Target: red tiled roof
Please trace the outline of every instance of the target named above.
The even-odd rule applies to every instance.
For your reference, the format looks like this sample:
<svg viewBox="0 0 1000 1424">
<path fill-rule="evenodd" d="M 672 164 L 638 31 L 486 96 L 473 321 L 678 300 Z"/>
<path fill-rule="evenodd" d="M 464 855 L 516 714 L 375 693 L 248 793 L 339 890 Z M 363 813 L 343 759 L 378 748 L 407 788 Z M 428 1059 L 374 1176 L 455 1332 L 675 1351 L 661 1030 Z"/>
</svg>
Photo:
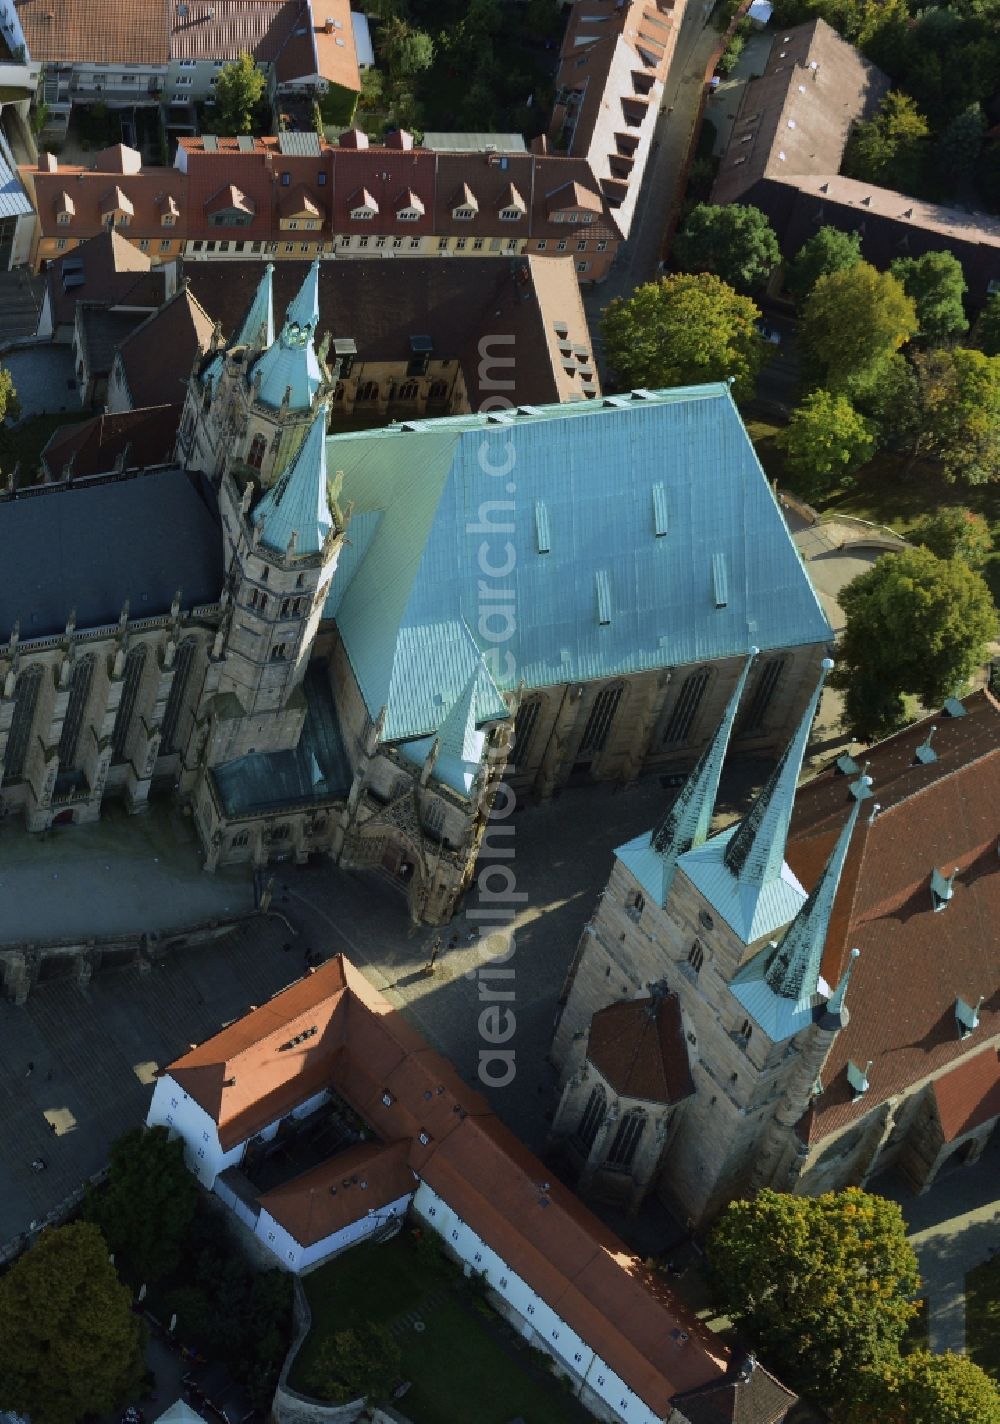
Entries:
<svg viewBox="0 0 1000 1424">
<path fill-rule="evenodd" d="M 118 0 L 112 13 L 98 0 L 16 0 L 16 11 L 23 29 L 28 50 L 33 60 L 47 62 L 165 66 L 169 58 L 167 23 L 168 0 Z"/>
<path fill-rule="evenodd" d="M 386 1143 L 408 1143 L 407 1163 L 469 1226 L 561 1316 L 654 1411 L 667 1415 L 673 1395 L 725 1377 L 727 1348 L 561 1184 L 548 1182 L 544 1165 L 497 1120 L 480 1095 L 465 1087 L 449 1063 L 433 1051 L 347 960 L 339 956 L 181 1058 L 165 1071 L 215 1119 L 223 1147 L 235 1146 L 325 1086 L 333 1086 Z M 321 1229 L 301 1221 L 310 1206 L 299 1181 L 282 1190 L 278 1209 L 292 1211 L 298 1232 L 312 1236 Z M 316 1172 L 335 1175 L 336 1159 Z"/>
<path fill-rule="evenodd" d="M 195 357 L 208 349 L 212 339 L 214 324 L 194 297 L 186 288 L 181 288 L 156 312 L 149 317 L 119 345 L 119 355 L 133 407 L 144 407 L 165 396 L 182 401 Z"/>
<path fill-rule="evenodd" d="M 587 1057 L 618 1094 L 657 1103 L 673 1104 L 691 1095 L 695 1091 L 690 1073 L 678 997 L 669 993 L 656 1001 L 650 998 L 617 1002 L 598 1012 L 591 1020 Z"/>
<path fill-rule="evenodd" d="M 409 1142 L 400 1141 L 389 1144 L 365 1142 L 335 1155 L 325 1162 L 259 1197 L 259 1204 L 303 1247 L 311 1246 L 367 1215 L 413 1192 L 418 1182 L 407 1164 Z"/>
<path fill-rule="evenodd" d="M 103 474 L 112 470 L 120 456 L 125 459 L 125 468 L 143 468 L 169 462 L 174 447 L 182 406 L 178 404 L 151 407 L 113 414 L 100 415 L 80 423 L 58 427 L 42 450 L 40 458 L 50 480 L 59 481 L 68 462 L 72 461 L 72 478 L 79 478 Z"/>
<path fill-rule="evenodd" d="M 46 272 L 46 282 L 53 322 L 59 326 L 73 323 L 77 304 L 81 301 L 106 305 L 121 303 L 133 308 L 155 310 L 164 297 L 164 280 L 162 272 L 152 269 L 149 257 L 117 233 L 102 227 L 98 235 L 85 241 L 68 253 L 52 262 Z M 64 280 L 68 270 L 83 277 L 82 282 L 67 286 Z"/>
<path fill-rule="evenodd" d="M 827 938 L 822 973 L 828 984 L 837 982 L 852 946 L 862 950 L 848 991 L 849 1024 L 837 1035 L 822 1075 L 823 1089 L 799 1125 L 801 1134 L 812 1143 L 870 1112 L 874 1105 L 969 1057 L 976 1047 L 1000 1033 L 997 928 L 1000 923 L 1000 706 L 985 690 L 965 699 L 965 717 L 936 716 L 932 744 L 937 760 L 925 765 L 915 759 L 916 748 L 928 739 L 929 718 L 865 752 L 880 809 L 873 823 L 863 810 L 847 859 Z M 804 885 L 812 886 L 833 846 L 849 797 L 848 778 L 830 769 L 799 790 L 787 860 Z M 953 897 L 944 910 L 935 914 L 930 893 L 931 870 L 958 868 Z M 974 1004 L 985 995 L 974 1040 L 960 1041 L 954 1013 L 958 997 Z M 848 1059 L 862 1066 L 872 1059 L 868 1091 L 856 1100 L 845 1078 Z"/>
<path fill-rule="evenodd" d="M 170 55 L 172 59 L 204 59 L 234 61 L 244 52 L 248 52 L 260 63 L 273 63 L 298 25 L 308 21 L 308 6 L 301 0 L 187 0 L 183 15 L 178 5 L 168 0 Z"/>
<path fill-rule="evenodd" d="M 945 1142 L 951 1142 L 1000 1115 L 1000 1046 L 991 1046 L 976 1054 L 934 1081 L 933 1088 L 940 1123 Z"/>
</svg>

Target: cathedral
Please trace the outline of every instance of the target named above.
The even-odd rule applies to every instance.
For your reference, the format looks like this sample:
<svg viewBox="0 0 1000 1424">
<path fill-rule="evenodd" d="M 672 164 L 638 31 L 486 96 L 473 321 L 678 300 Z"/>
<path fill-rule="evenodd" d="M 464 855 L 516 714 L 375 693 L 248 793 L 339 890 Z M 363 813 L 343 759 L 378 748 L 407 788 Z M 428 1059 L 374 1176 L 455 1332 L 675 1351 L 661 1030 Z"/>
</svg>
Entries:
<svg viewBox="0 0 1000 1424">
<path fill-rule="evenodd" d="M 8 561 L 0 618 L 12 632 L 0 653 L 3 812 L 22 814 L 30 830 L 97 819 L 106 795 L 139 812 L 160 791 L 178 797 L 193 813 L 208 867 L 320 857 L 381 871 L 404 893 L 413 921 L 445 923 L 471 881 L 480 842 L 502 777 L 519 797 L 545 798 L 561 785 L 690 767 L 743 670 L 749 643 L 761 647 L 732 739 L 745 751 L 768 753 L 800 716 L 831 633 L 725 384 L 542 406 L 518 406 L 492 393 L 488 413 L 409 421 L 330 436 L 332 332 L 319 333 L 319 264 L 310 265 L 278 324 L 269 267 L 235 330 L 217 333 L 188 380 L 172 464 L 44 484 L 0 499 Z M 488 367 L 488 383 L 500 393 L 512 354 Z"/>
<path fill-rule="evenodd" d="M 987 689 L 947 701 L 941 713 L 871 748 L 862 764 L 846 754 L 800 788 L 798 784 L 822 677 L 765 788 L 737 824 L 710 835 L 722 765 L 756 656 L 751 651 L 716 732 L 662 822 L 617 850 L 611 875 L 582 938 L 566 986 L 551 1055 L 563 1075 L 550 1146 L 577 1176 L 582 1191 L 636 1209 L 651 1192 L 692 1226 L 704 1226 L 729 1200 L 761 1188 L 811 1193 L 863 1184 L 893 1165 L 914 1190 L 927 1190 L 945 1168 L 977 1161 L 1000 1116 L 1000 1022 L 996 930 L 1000 917 L 997 803 L 1000 796 L 1000 705 Z"/>
</svg>

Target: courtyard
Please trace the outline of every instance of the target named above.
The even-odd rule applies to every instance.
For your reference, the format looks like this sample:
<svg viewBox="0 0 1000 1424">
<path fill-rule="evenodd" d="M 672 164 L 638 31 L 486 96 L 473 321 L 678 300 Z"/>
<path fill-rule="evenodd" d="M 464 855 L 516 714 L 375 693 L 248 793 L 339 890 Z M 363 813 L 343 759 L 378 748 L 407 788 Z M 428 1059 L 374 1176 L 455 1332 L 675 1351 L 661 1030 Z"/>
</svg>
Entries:
<svg viewBox="0 0 1000 1424">
<path fill-rule="evenodd" d="M 399 1404 L 412 1424 L 451 1424 L 474 1417 L 477 1424 L 505 1424 L 516 1418 L 527 1424 L 585 1424 L 591 1417 L 572 1396 L 568 1386 L 556 1380 L 542 1352 L 533 1349 L 490 1308 L 478 1287 L 442 1256 L 433 1238 L 407 1227 L 389 1242 L 359 1246 L 307 1275 L 304 1285 L 312 1316 L 312 1328 L 294 1362 L 289 1381 L 292 1388 L 307 1392 L 323 1344 L 341 1330 L 368 1324 L 385 1326 L 401 1351 L 400 1383 L 408 1387 Z"/>
</svg>

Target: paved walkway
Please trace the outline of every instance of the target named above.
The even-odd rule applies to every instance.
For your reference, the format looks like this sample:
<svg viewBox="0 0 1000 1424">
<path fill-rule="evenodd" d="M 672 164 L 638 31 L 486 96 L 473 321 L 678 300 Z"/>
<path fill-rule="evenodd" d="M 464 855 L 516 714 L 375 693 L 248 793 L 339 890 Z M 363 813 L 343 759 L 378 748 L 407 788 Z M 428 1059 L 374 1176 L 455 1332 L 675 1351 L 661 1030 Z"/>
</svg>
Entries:
<svg viewBox="0 0 1000 1424">
<path fill-rule="evenodd" d="M 43 276 L 32 277 L 26 268 L 19 268 L 14 270 L 0 273 L 0 344 L 12 340 L 33 336 L 36 330 L 45 288 L 45 280 Z"/>
<path fill-rule="evenodd" d="M 900 1203 L 906 1221 L 909 1237 L 917 1254 L 928 1307 L 929 1344 L 932 1351 L 965 1351 L 965 1276 L 989 1257 L 990 1248 L 1000 1248 L 1000 1135 L 995 1134 L 979 1162 L 972 1167 L 951 1169 L 926 1195 L 916 1197 L 894 1172 L 873 1181 L 871 1189 Z"/>
<path fill-rule="evenodd" d="M 113 803 L 106 804 L 100 822 L 82 827 L 58 827 L 39 835 L 29 835 L 20 823 L 9 822 L 0 827 L 0 896 L 4 909 L 0 932 L 0 944 L 26 940 L 34 942 L 155 931 L 164 932 L 250 911 L 254 904 L 252 877 L 248 867 L 227 867 L 210 876 L 202 870 L 202 858 L 192 821 L 167 804 L 153 803 L 147 812 L 132 816 Z"/>
<path fill-rule="evenodd" d="M 4 355 L 2 364 L 11 371 L 21 408 L 21 421 L 38 414 L 80 410 L 82 420 L 90 413 L 81 407 L 71 348 L 67 346 L 42 345 L 14 350 Z"/>
</svg>

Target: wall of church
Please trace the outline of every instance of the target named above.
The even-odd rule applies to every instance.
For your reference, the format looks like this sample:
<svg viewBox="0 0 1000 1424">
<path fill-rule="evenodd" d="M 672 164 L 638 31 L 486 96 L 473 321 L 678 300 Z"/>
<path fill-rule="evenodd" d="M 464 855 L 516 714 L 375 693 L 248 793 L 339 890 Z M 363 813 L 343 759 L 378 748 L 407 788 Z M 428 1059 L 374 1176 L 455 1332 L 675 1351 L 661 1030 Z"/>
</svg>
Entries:
<svg viewBox="0 0 1000 1424">
<path fill-rule="evenodd" d="M 336 434 L 338 420 L 365 416 L 386 417 L 391 407 L 403 419 L 466 413 L 470 410 L 463 373 L 458 359 L 431 359 L 423 375 L 411 374 L 410 363 L 404 360 L 397 361 L 356 358 L 349 373 L 335 381 L 331 411 L 331 431 Z"/>
</svg>

